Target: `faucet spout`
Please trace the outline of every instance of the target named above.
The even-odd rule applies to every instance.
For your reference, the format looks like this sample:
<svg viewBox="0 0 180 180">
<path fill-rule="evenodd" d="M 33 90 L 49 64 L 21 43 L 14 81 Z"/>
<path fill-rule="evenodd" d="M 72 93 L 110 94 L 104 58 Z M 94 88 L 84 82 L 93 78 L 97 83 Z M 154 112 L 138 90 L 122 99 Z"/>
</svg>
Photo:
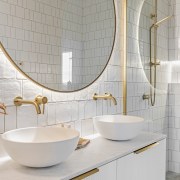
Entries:
<svg viewBox="0 0 180 180">
<path fill-rule="evenodd" d="M 35 100 L 33 101 L 27 100 L 23 100 L 23 98 L 21 97 L 16 97 L 14 100 L 14 104 L 17 106 L 21 106 L 23 104 L 30 104 L 34 105 L 36 110 L 37 114 L 41 114 L 41 110 L 39 105 Z"/>
<path fill-rule="evenodd" d="M 107 95 L 107 99 L 109 99 L 114 103 L 112 104 L 117 105 L 117 103 L 116 99 L 112 94 L 106 93 L 104 94 Z"/>
<path fill-rule="evenodd" d="M 39 104 L 37 104 L 34 100 L 32 103 L 35 107 L 37 114 L 41 114 L 41 110 Z"/>
<path fill-rule="evenodd" d="M 115 97 L 111 96 L 113 97 L 111 99 L 114 105 L 117 105 L 117 101 L 116 101 Z"/>
</svg>

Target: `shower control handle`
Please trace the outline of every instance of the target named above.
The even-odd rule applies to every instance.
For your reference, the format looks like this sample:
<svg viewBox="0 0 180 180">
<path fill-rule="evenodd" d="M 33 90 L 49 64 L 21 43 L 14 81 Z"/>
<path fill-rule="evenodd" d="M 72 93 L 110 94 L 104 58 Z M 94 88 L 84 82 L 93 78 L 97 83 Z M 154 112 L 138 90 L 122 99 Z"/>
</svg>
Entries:
<svg viewBox="0 0 180 180">
<path fill-rule="evenodd" d="M 144 99 L 142 100 L 149 100 L 150 99 L 150 95 L 148 94 L 143 94 L 142 98 Z"/>
<path fill-rule="evenodd" d="M 159 66 L 160 65 L 160 61 L 156 62 L 151 62 L 150 65 L 153 66 Z"/>
</svg>

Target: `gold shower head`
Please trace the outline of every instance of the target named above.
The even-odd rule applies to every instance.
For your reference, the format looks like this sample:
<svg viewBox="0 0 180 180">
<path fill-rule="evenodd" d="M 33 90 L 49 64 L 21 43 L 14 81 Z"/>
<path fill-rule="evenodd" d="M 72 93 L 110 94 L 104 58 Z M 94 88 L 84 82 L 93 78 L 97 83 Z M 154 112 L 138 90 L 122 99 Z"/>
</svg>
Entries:
<svg viewBox="0 0 180 180">
<path fill-rule="evenodd" d="M 169 15 L 171 16 L 168 16 L 159 21 L 152 25 L 154 26 L 152 27 L 157 26 L 158 26 L 164 22 L 172 18 L 173 16 L 174 15 Z"/>
</svg>

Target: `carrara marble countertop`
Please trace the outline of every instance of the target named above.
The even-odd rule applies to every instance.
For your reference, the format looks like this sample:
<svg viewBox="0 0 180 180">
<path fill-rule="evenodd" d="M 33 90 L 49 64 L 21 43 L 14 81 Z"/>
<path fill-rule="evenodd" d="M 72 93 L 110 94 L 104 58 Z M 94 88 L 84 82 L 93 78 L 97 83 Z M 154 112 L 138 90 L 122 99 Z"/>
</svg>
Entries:
<svg viewBox="0 0 180 180">
<path fill-rule="evenodd" d="M 147 133 L 141 133 L 139 136 L 132 140 L 128 141 L 113 141 L 107 140 L 101 137 L 98 137 L 92 140 L 90 144 L 86 148 L 79 150 L 75 151 L 66 161 L 58 165 L 52 167 L 46 168 L 40 168 L 40 169 L 24 167 L 16 163 L 12 160 L 6 155 L 0 156 L 0 179 L 3 180 L 68 180 L 79 175 L 110 162 L 117 159 L 122 157 L 138 149 L 148 145 L 155 142 L 162 140 L 166 138 L 166 136 L 161 134 Z"/>
</svg>

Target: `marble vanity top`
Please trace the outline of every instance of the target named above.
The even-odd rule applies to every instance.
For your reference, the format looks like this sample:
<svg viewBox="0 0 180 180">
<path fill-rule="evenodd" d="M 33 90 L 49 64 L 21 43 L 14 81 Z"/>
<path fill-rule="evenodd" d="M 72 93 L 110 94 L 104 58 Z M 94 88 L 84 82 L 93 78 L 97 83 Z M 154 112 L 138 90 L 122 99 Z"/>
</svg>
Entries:
<svg viewBox="0 0 180 180">
<path fill-rule="evenodd" d="M 86 148 L 79 150 L 75 151 L 65 162 L 55 166 L 47 168 L 43 168 L 37 169 L 24 167 L 19 165 L 12 160 L 6 155 L 0 157 L 0 179 L 3 180 L 61 180 L 68 180 L 93 169 L 101 166 L 107 163 L 122 157 L 138 149 L 148 145 L 155 142 L 162 140 L 166 138 L 166 136 L 161 134 L 147 133 L 141 133 L 139 136 L 132 140 L 128 141 L 113 141 L 107 140 L 101 137 L 98 137 L 92 140 L 90 144 Z"/>
</svg>

